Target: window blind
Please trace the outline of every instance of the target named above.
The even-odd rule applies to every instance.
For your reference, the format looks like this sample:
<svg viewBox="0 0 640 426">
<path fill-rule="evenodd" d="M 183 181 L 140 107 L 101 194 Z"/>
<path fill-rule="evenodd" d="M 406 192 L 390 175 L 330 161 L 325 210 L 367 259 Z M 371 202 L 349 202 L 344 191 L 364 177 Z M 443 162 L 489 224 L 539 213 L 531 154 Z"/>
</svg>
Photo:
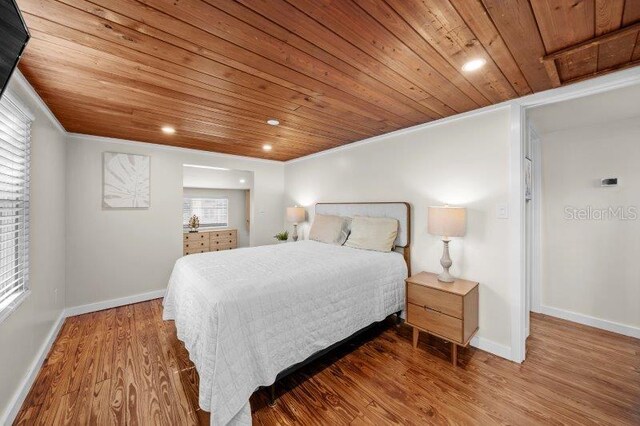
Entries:
<svg viewBox="0 0 640 426">
<path fill-rule="evenodd" d="M 18 299 L 27 292 L 29 280 L 29 206 L 30 156 L 30 143 L 31 119 L 27 116 L 5 95 L 0 102 L 0 318 L 7 312 Z"/>
<path fill-rule="evenodd" d="M 228 226 L 228 198 L 185 198 L 183 205 L 183 226 L 187 229 L 189 220 L 192 215 L 197 215 L 199 219 L 201 227 Z"/>
</svg>

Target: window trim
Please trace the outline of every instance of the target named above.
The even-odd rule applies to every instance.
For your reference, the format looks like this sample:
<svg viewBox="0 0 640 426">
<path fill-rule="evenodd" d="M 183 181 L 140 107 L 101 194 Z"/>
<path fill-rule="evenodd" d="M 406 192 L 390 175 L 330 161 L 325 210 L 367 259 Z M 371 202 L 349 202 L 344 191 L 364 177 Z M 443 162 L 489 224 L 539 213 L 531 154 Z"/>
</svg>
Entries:
<svg viewBox="0 0 640 426">
<path fill-rule="evenodd" d="M 11 84 L 15 79 L 12 78 L 7 82 L 8 86 L 0 99 L 0 101 L 7 101 L 12 104 L 15 108 L 29 120 L 31 127 L 35 120 L 35 116 L 32 111 L 22 100 L 17 94 Z M 17 309 L 32 293 L 29 278 L 24 282 L 22 291 L 6 306 L 0 309 L 0 324 L 7 320 Z M 30 270 L 30 264 L 28 264 L 26 272 L 28 277 Z M 29 221 L 31 221 L 30 210 L 28 213 Z M 29 158 L 29 167 L 31 164 L 31 158 Z M 30 245 L 27 246 L 30 253 Z M 30 135 L 30 145 L 31 143 L 31 133 Z M 31 174 L 29 169 L 29 179 Z M 28 238 L 30 241 L 30 234 Z M 29 187 L 29 193 L 31 190 Z"/>
</svg>

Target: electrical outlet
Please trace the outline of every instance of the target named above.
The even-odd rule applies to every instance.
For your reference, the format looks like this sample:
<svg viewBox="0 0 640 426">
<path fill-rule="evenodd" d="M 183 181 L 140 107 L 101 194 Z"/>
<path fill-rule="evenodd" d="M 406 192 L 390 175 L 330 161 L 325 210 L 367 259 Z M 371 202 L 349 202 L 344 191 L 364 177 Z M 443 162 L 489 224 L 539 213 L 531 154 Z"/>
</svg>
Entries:
<svg viewBox="0 0 640 426">
<path fill-rule="evenodd" d="M 58 288 L 54 289 L 54 305 L 56 305 L 57 307 L 58 301 L 58 289 L 56 289 Z"/>
</svg>

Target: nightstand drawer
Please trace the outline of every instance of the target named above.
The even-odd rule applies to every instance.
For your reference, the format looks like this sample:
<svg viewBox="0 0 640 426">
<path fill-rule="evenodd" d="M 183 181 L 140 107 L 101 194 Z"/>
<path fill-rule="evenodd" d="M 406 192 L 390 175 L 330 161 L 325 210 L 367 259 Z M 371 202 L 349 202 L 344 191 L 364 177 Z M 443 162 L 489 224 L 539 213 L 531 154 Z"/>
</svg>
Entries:
<svg viewBox="0 0 640 426">
<path fill-rule="evenodd" d="M 462 320 L 412 303 L 407 303 L 407 320 L 409 324 L 414 325 L 428 332 L 432 333 L 456 343 L 462 343 Z"/>
<path fill-rule="evenodd" d="M 463 305 L 463 298 L 459 295 L 454 294 L 417 284 L 408 283 L 407 292 L 408 290 L 407 298 L 408 302 L 417 305 L 424 307 L 458 318 L 462 319 Z"/>
</svg>

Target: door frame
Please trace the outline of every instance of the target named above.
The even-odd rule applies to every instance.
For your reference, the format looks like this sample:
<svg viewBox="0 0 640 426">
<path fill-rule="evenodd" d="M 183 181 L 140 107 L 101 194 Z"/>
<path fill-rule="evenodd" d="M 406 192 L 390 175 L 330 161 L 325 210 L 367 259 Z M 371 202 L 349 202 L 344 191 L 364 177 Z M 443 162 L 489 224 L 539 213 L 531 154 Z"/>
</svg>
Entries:
<svg viewBox="0 0 640 426">
<path fill-rule="evenodd" d="M 525 249 L 526 239 L 524 199 L 524 145 L 530 124 L 527 112 L 533 108 L 605 92 L 626 87 L 640 83 L 640 67 L 635 67 L 569 85 L 530 95 L 506 102 L 510 107 L 509 152 L 509 238 L 508 275 L 510 284 L 511 320 L 511 360 L 520 363 L 525 360 L 526 350 L 527 326 L 526 317 L 529 313 L 526 306 L 529 300 L 532 309 L 539 309 L 540 301 L 540 285 L 541 261 L 540 257 L 542 242 L 540 238 L 535 238 L 533 248 L 530 253 L 538 253 L 532 257 L 531 297 L 528 293 L 526 274 L 527 253 Z M 540 199 L 535 210 L 537 210 L 538 234 L 541 229 Z M 538 194 L 540 190 L 541 179 L 537 184 Z M 541 170 L 537 170 L 536 176 L 540 177 Z"/>
</svg>

